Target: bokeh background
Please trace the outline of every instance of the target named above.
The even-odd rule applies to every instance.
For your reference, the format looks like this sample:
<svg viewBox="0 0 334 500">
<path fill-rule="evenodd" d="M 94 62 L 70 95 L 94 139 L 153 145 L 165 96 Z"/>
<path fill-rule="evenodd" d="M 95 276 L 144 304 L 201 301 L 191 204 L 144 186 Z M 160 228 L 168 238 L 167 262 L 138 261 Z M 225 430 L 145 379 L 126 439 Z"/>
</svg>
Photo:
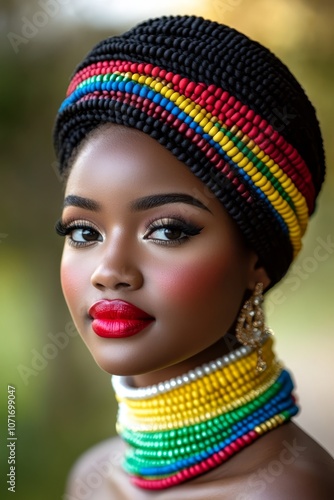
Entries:
<svg viewBox="0 0 334 500">
<path fill-rule="evenodd" d="M 323 130 L 328 166 L 327 182 L 320 197 L 318 210 L 306 235 L 304 248 L 287 278 L 267 296 L 268 323 L 275 330 L 278 354 L 294 372 L 302 411 L 296 421 L 329 451 L 334 454 L 334 411 L 333 396 L 334 362 L 333 309 L 334 252 L 333 199 L 334 177 L 333 171 L 334 147 L 332 128 L 334 112 L 333 92 L 334 82 L 333 52 L 334 48 L 334 3 L 330 0 L 202 0 L 160 2 L 128 0 L 124 3 L 113 0 L 0 0 L 0 157 L 1 161 L 0 264 L 0 319 L 1 337 L 0 360 L 0 434 L 7 438 L 7 384 L 15 386 L 17 399 L 17 498 L 27 500 L 61 499 L 68 470 L 78 456 L 91 445 L 114 434 L 115 405 L 109 376 L 99 370 L 76 334 L 62 297 L 59 282 L 59 266 L 62 242 L 54 233 L 54 223 L 59 216 L 63 193 L 57 172 L 51 137 L 55 114 L 64 94 L 72 70 L 94 44 L 104 37 L 121 32 L 135 23 L 155 15 L 175 13 L 195 13 L 231 25 L 268 46 L 285 61 L 303 85 L 316 107 Z M 5 483 L 8 470 L 5 442 L 1 439 L 1 498 L 11 498 Z"/>
</svg>

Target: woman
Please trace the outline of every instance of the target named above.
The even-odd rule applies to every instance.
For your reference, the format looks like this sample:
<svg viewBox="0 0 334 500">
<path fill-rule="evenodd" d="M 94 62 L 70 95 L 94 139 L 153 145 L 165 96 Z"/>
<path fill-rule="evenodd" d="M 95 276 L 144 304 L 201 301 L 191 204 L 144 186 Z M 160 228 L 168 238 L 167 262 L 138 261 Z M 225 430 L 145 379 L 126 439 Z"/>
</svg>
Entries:
<svg viewBox="0 0 334 500">
<path fill-rule="evenodd" d="M 71 475 L 66 498 L 123 499 L 246 499 L 330 499 L 333 494 L 333 459 L 290 420 L 298 412 L 291 376 L 275 356 L 270 330 L 265 326 L 262 307 L 263 293 L 283 278 L 301 246 L 301 241 L 324 178 L 325 167 L 321 135 L 315 112 L 304 91 L 285 66 L 264 47 L 228 27 L 196 17 L 178 16 L 149 20 L 121 36 L 108 39 L 98 44 L 77 68 L 56 120 L 55 145 L 66 186 L 63 215 L 56 228 L 66 239 L 61 268 L 62 287 L 70 311 L 79 332 L 100 368 L 111 374 L 119 405 L 117 429 L 120 436 L 95 447 L 78 462 Z"/>
</svg>

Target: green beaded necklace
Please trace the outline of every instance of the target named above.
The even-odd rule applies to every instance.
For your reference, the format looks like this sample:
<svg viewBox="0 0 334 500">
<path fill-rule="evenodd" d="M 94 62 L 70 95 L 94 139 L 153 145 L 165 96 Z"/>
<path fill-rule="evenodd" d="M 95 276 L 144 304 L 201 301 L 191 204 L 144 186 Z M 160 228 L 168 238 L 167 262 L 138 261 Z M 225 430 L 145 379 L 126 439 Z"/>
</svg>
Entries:
<svg viewBox="0 0 334 500">
<path fill-rule="evenodd" d="M 249 348 L 243 347 L 225 356 L 176 378 L 148 388 L 132 388 L 123 377 L 113 376 L 112 381 L 119 404 L 117 431 L 128 446 L 123 466 L 134 484 L 144 489 L 162 489 L 179 484 L 220 465 L 233 455 L 263 434 L 280 425 L 298 412 L 292 392 L 293 383 L 290 375 L 275 358 L 272 349 L 272 338 L 268 337 L 263 346 L 263 356 L 268 368 L 260 374 L 254 368 L 257 358 L 256 352 Z"/>
</svg>

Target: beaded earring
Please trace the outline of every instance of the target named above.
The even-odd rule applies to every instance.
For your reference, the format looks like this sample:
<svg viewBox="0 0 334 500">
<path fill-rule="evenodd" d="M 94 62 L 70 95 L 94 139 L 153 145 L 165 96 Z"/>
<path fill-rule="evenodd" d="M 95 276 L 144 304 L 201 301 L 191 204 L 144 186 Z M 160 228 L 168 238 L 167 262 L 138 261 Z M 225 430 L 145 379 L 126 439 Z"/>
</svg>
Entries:
<svg viewBox="0 0 334 500">
<path fill-rule="evenodd" d="M 267 366 L 263 358 L 262 346 L 265 338 L 272 333 L 270 329 L 266 327 L 264 319 L 264 312 L 262 308 L 263 298 L 263 283 L 259 282 L 256 285 L 252 295 L 244 304 L 241 310 L 237 321 L 236 330 L 236 339 L 242 344 L 256 349 L 257 353 L 257 361 L 256 370 L 259 372 L 266 370 Z"/>
</svg>

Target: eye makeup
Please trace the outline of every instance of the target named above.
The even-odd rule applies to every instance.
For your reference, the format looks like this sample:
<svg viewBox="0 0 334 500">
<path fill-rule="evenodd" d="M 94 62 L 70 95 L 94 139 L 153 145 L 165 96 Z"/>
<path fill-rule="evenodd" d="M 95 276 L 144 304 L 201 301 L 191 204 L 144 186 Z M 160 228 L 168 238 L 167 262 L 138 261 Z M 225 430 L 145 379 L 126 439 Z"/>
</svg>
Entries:
<svg viewBox="0 0 334 500">
<path fill-rule="evenodd" d="M 60 218 L 55 225 L 55 229 L 58 235 L 65 237 L 69 237 L 68 240 L 69 244 L 75 247 L 87 246 L 92 244 L 98 241 L 103 241 L 102 236 L 98 230 L 93 224 L 87 221 L 83 220 L 77 220 L 70 222 L 64 223 Z"/>
<path fill-rule="evenodd" d="M 203 228 L 178 216 L 170 216 L 151 220 L 146 224 L 146 232 L 144 235 L 144 239 L 153 241 L 160 244 L 171 245 L 180 244 L 190 239 L 191 237 L 199 234 Z M 160 232 L 160 238 L 158 236 Z"/>
</svg>

